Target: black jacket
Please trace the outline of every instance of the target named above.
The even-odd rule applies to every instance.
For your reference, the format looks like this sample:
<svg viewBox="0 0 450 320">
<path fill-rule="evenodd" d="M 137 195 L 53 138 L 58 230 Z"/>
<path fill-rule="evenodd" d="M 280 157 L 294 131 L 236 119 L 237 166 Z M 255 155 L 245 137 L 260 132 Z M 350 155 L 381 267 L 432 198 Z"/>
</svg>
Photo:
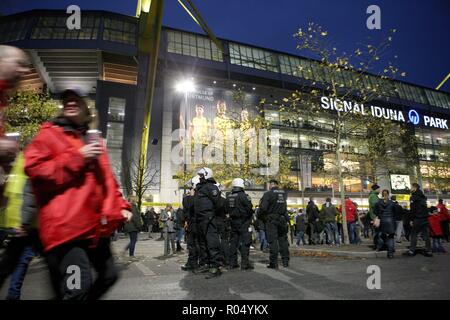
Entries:
<svg viewBox="0 0 450 320">
<path fill-rule="evenodd" d="M 272 189 L 272 190 L 265 192 L 260 202 L 259 211 L 259 215 L 263 217 L 270 215 L 277 215 L 285 217 L 288 222 L 289 218 L 287 211 L 287 203 L 286 201 L 287 195 L 285 191 L 281 190 L 277 187 Z"/>
<path fill-rule="evenodd" d="M 194 196 L 189 195 L 185 195 L 183 198 L 182 203 L 184 218 L 187 222 L 195 222 L 194 200 Z"/>
<path fill-rule="evenodd" d="M 308 221 L 308 223 L 315 223 L 317 218 L 319 218 L 319 210 L 317 206 L 313 201 L 309 201 L 309 202 L 306 209 L 306 214 Z"/>
<path fill-rule="evenodd" d="M 253 214 L 253 210 L 252 206 L 251 199 L 244 191 L 242 188 L 233 188 L 231 192 L 227 196 L 225 204 L 225 209 L 226 213 L 230 215 L 230 218 L 234 219 L 247 220 L 252 218 Z"/>
<path fill-rule="evenodd" d="M 194 207 L 195 215 L 197 220 L 201 220 L 207 218 L 211 218 L 215 216 L 217 211 L 219 211 L 219 207 L 222 200 L 221 197 L 220 191 L 216 185 L 215 180 L 211 178 L 200 182 L 197 186 L 196 191 L 194 197 Z"/>
<path fill-rule="evenodd" d="M 380 199 L 375 206 L 374 211 L 375 215 L 381 220 L 380 227 L 381 232 L 388 234 L 395 234 L 395 204 L 392 200 L 388 200 L 388 202 L 384 202 L 384 200 Z"/>
<path fill-rule="evenodd" d="M 410 210 L 412 218 L 413 219 L 427 219 L 428 217 L 428 212 L 427 205 L 426 201 L 427 199 L 422 190 L 418 189 L 416 191 L 411 193 L 410 202 L 411 202 L 410 206 Z"/>
<path fill-rule="evenodd" d="M 297 231 L 301 231 L 305 232 L 306 230 L 306 219 L 305 214 L 301 214 L 297 215 L 295 223 L 295 230 Z"/>
<path fill-rule="evenodd" d="M 394 201 L 394 217 L 395 221 L 402 221 L 403 217 L 403 209 L 397 201 Z"/>
</svg>

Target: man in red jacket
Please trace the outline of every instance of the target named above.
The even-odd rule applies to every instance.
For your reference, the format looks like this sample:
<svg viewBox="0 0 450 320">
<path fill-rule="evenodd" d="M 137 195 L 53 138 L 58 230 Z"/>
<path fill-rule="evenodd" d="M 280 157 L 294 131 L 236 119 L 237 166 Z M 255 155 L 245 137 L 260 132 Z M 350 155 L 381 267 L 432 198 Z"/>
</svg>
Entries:
<svg viewBox="0 0 450 320">
<path fill-rule="evenodd" d="M 439 214 L 441 218 L 441 226 L 443 233 L 443 237 L 448 243 L 449 241 L 449 228 L 450 214 L 443 201 L 443 199 L 439 199 L 437 206 Z"/>
<path fill-rule="evenodd" d="M 360 240 L 357 234 L 356 226 L 357 220 L 357 208 L 355 204 L 349 197 L 350 196 L 345 196 L 345 207 L 346 215 L 347 227 L 349 236 L 349 240 L 351 244 L 358 244 Z M 342 205 L 340 205 L 338 210 L 342 213 Z"/>
<path fill-rule="evenodd" d="M 103 142 L 88 142 L 86 134 L 91 117 L 84 95 L 74 90 L 67 90 L 62 94 L 63 108 L 62 114 L 44 125 L 25 151 L 25 170 L 31 181 L 39 209 L 39 217 L 40 237 L 45 251 L 53 287 L 59 299 L 98 299 L 118 278 L 110 249 L 109 236 L 121 223 L 131 218 L 130 205 L 123 199 L 111 168 Z M 96 281 L 92 283 L 90 266 L 91 262 L 98 273 Z"/>
</svg>

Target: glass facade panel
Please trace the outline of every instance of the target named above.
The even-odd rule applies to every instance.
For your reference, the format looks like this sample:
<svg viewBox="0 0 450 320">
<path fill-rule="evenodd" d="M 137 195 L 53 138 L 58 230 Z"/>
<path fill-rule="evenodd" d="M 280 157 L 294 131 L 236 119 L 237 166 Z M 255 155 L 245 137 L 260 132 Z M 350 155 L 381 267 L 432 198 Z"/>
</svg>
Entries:
<svg viewBox="0 0 450 320">
<path fill-rule="evenodd" d="M 90 14 L 84 14 L 81 20 L 81 28 L 79 29 L 69 30 L 66 25 L 67 19 L 65 16 L 40 16 L 31 34 L 31 39 L 58 39 L 91 40 L 95 40 L 98 38 L 98 34 L 100 22 L 100 17 Z"/>
<path fill-rule="evenodd" d="M 179 31 L 169 30 L 167 33 L 167 39 L 168 41 L 167 52 L 185 55 L 199 58 L 204 59 L 222 62 L 223 60 L 223 55 L 221 51 L 217 47 L 210 39 L 206 37 Z"/>
<path fill-rule="evenodd" d="M 103 40 L 122 43 L 126 44 L 135 45 L 137 37 L 137 24 L 132 22 L 127 21 L 117 18 L 104 18 L 103 24 L 104 28 L 103 35 Z"/>
<path fill-rule="evenodd" d="M 107 129 L 107 147 L 110 158 L 111 164 L 115 172 L 118 181 L 120 181 L 120 176 L 122 168 L 122 153 L 123 145 L 124 123 L 126 100 L 121 98 L 114 97 L 110 97 L 109 100 L 108 116 Z"/>
</svg>

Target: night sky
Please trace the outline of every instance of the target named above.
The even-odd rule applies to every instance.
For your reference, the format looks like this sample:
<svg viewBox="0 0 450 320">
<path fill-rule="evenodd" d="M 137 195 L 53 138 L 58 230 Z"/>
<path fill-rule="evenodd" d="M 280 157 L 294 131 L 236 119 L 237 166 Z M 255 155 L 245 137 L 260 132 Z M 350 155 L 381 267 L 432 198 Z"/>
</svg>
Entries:
<svg viewBox="0 0 450 320">
<path fill-rule="evenodd" d="M 306 55 L 295 48 L 296 42 L 292 35 L 301 27 L 305 26 L 309 22 L 314 22 L 323 26 L 339 51 L 350 52 L 357 48 L 358 43 L 367 43 L 367 37 L 372 37 L 371 43 L 375 44 L 387 34 L 388 30 L 394 27 L 397 31 L 391 48 L 385 59 L 398 55 L 395 65 L 406 73 L 405 81 L 432 88 L 436 87 L 450 71 L 450 0 L 378 0 L 374 1 L 358 0 L 221 0 L 193 0 L 203 17 L 218 37 L 282 51 L 298 55 Z M 132 0 L 8 0 L 0 0 L 0 11 L 3 15 L 37 8 L 64 9 L 71 4 L 77 4 L 83 9 L 99 9 L 131 15 L 135 14 L 136 1 Z M 191 31 L 203 32 L 175 0 L 166 0 L 164 10 L 164 25 Z M 381 30 L 367 30 L 366 21 L 369 16 L 366 12 L 367 6 L 377 4 L 381 9 Z M 450 80 L 440 89 L 450 93 Z"/>
</svg>

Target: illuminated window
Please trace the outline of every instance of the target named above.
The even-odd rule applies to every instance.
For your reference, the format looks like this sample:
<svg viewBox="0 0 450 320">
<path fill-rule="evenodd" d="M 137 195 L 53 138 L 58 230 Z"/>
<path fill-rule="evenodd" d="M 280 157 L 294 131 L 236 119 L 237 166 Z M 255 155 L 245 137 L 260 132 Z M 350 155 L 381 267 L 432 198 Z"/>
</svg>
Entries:
<svg viewBox="0 0 450 320">
<path fill-rule="evenodd" d="M 120 181 L 120 176 L 122 168 L 122 153 L 123 145 L 124 123 L 126 100 L 121 98 L 114 97 L 110 97 L 109 100 L 108 116 L 107 129 L 107 134 L 106 136 L 108 153 L 110 157 L 111 164 L 116 174 L 118 180 Z"/>
</svg>

